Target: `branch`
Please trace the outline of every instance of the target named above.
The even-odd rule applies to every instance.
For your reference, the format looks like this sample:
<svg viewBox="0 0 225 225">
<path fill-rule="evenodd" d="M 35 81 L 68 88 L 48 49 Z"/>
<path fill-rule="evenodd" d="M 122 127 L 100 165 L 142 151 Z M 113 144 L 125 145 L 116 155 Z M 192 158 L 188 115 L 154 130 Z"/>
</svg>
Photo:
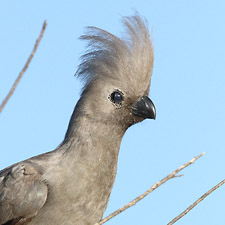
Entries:
<svg viewBox="0 0 225 225">
<path fill-rule="evenodd" d="M 196 206 L 209 195 L 214 191 L 225 183 L 225 179 L 223 180 L 215 186 L 212 188 L 198 199 L 185 210 L 171 221 L 166 225 L 171 225 L 178 221 L 180 219 Z"/>
<path fill-rule="evenodd" d="M 163 184 L 169 180 L 173 178 L 178 177 L 180 177 L 176 175 L 176 174 L 188 166 L 192 164 L 198 159 L 204 155 L 204 152 L 199 155 L 177 169 L 161 180 L 153 185 L 153 186 L 141 195 L 136 198 L 132 201 L 128 203 L 121 208 L 117 210 L 102 220 L 98 223 L 94 224 L 97 225 L 101 225 L 105 223 L 106 222 L 119 214 L 137 203 L 139 201 L 145 197 L 150 193 Z"/>
<path fill-rule="evenodd" d="M 18 76 L 11 89 L 5 98 L 0 106 L 0 114 L 1 112 L 8 101 L 14 92 L 18 84 L 23 76 L 29 65 L 32 59 L 35 54 L 41 40 L 43 36 L 45 29 L 47 25 L 46 21 L 44 21 L 41 32 L 34 46 L 33 50 L 28 59 L 22 70 Z"/>
</svg>

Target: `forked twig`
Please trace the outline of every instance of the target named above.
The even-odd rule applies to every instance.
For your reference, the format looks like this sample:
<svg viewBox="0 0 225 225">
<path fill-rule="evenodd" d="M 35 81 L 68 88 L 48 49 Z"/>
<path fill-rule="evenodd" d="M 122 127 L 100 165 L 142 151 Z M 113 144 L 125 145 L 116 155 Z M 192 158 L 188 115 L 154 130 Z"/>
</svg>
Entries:
<svg viewBox="0 0 225 225">
<path fill-rule="evenodd" d="M 7 95 L 0 106 L 0 114 L 1 112 L 10 98 L 14 92 L 16 88 L 24 74 L 28 67 L 34 55 L 35 54 L 41 40 L 43 36 L 45 29 L 47 25 L 46 21 L 44 21 L 41 32 L 39 36 L 29 57 L 21 72 L 19 74 L 17 78 L 12 86 L 12 87 Z"/>
<path fill-rule="evenodd" d="M 176 174 L 188 166 L 192 164 L 198 159 L 204 155 L 204 152 L 199 155 L 195 157 L 191 160 L 177 169 L 161 180 L 153 185 L 152 187 L 142 194 L 130 202 L 125 205 L 121 208 L 117 210 L 102 220 L 98 223 L 94 224 L 97 225 L 101 225 L 103 224 L 117 215 L 134 205 L 139 201 L 145 197 L 150 193 L 163 184 L 169 180 L 178 176 Z"/>
</svg>

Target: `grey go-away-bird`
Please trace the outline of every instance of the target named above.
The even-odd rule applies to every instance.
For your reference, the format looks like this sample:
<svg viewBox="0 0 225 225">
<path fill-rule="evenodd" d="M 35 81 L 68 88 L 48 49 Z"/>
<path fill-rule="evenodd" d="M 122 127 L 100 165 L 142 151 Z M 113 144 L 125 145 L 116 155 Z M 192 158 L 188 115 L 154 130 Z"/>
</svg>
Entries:
<svg viewBox="0 0 225 225">
<path fill-rule="evenodd" d="M 88 41 L 87 51 L 83 56 L 76 74 L 84 80 L 85 84 L 80 98 L 76 105 L 70 120 L 67 132 L 63 141 L 55 150 L 20 162 L 0 171 L 0 224 L 9 225 L 93 225 L 100 221 L 106 208 L 116 175 L 119 150 L 121 141 L 125 132 L 130 126 L 147 118 L 155 119 L 156 115 L 155 106 L 148 96 L 153 65 L 153 50 L 146 21 L 137 14 L 130 17 L 123 17 L 123 23 L 125 27 L 126 38 L 121 39 L 106 31 L 95 27 L 88 27 L 86 34 L 81 36 L 82 40 Z"/>
</svg>

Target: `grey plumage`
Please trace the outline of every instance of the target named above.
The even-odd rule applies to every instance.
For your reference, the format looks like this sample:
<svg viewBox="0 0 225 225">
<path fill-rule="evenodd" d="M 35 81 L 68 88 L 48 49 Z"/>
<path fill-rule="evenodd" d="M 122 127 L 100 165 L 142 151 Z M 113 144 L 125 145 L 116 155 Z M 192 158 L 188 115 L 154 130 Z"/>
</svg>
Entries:
<svg viewBox="0 0 225 225">
<path fill-rule="evenodd" d="M 148 31 L 147 24 L 139 15 L 124 17 L 123 22 L 127 36 L 126 39 L 121 39 L 101 29 L 94 27 L 88 27 L 86 35 L 80 36 L 82 40 L 88 41 L 87 51 L 83 56 L 76 74 L 85 81 L 81 97 L 74 109 L 64 141 L 53 151 L 31 158 L 0 171 L 0 224 L 15 225 L 23 224 L 36 225 L 46 224 L 63 225 L 92 225 L 100 221 L 107 205 L 116 174 L 119 149 L 122 138 L 128 127 L 147 118 L 155 119 L 155 108 L 148 96 L 153 64 L 153 50 Z"/>
</svg>

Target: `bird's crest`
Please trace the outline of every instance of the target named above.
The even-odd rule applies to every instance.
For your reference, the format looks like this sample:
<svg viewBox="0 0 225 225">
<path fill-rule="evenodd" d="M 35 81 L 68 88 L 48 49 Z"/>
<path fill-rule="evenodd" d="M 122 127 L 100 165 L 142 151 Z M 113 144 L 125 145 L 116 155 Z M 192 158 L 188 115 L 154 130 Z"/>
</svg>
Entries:
<svg viewBox="0 0 225 225">
<path fill-rule="evenodd" d="M 137 13 L 135 16 L 127 17 L 123 17 L 122 21 L 125 27 L 126 38 L 121 39 L 106 31 L 96 27 L 87 27 L 86 34 L 81 36 L 80 39 L 83 40 L 88 41 L 87 50 L 85 54 L 81 56 L 81 62 L 76 73 L 76 75 L 85 81 L 84 90 L 93 81 L 97 79 L 104 79 L 110 78 L 119 80 L 120 82 L 127 83 L 130 85 L 134 84 L 138 88 L 149 88 L 153 64 L 153 49 L 146 20 L 141 18 Z"/>
</svg>

